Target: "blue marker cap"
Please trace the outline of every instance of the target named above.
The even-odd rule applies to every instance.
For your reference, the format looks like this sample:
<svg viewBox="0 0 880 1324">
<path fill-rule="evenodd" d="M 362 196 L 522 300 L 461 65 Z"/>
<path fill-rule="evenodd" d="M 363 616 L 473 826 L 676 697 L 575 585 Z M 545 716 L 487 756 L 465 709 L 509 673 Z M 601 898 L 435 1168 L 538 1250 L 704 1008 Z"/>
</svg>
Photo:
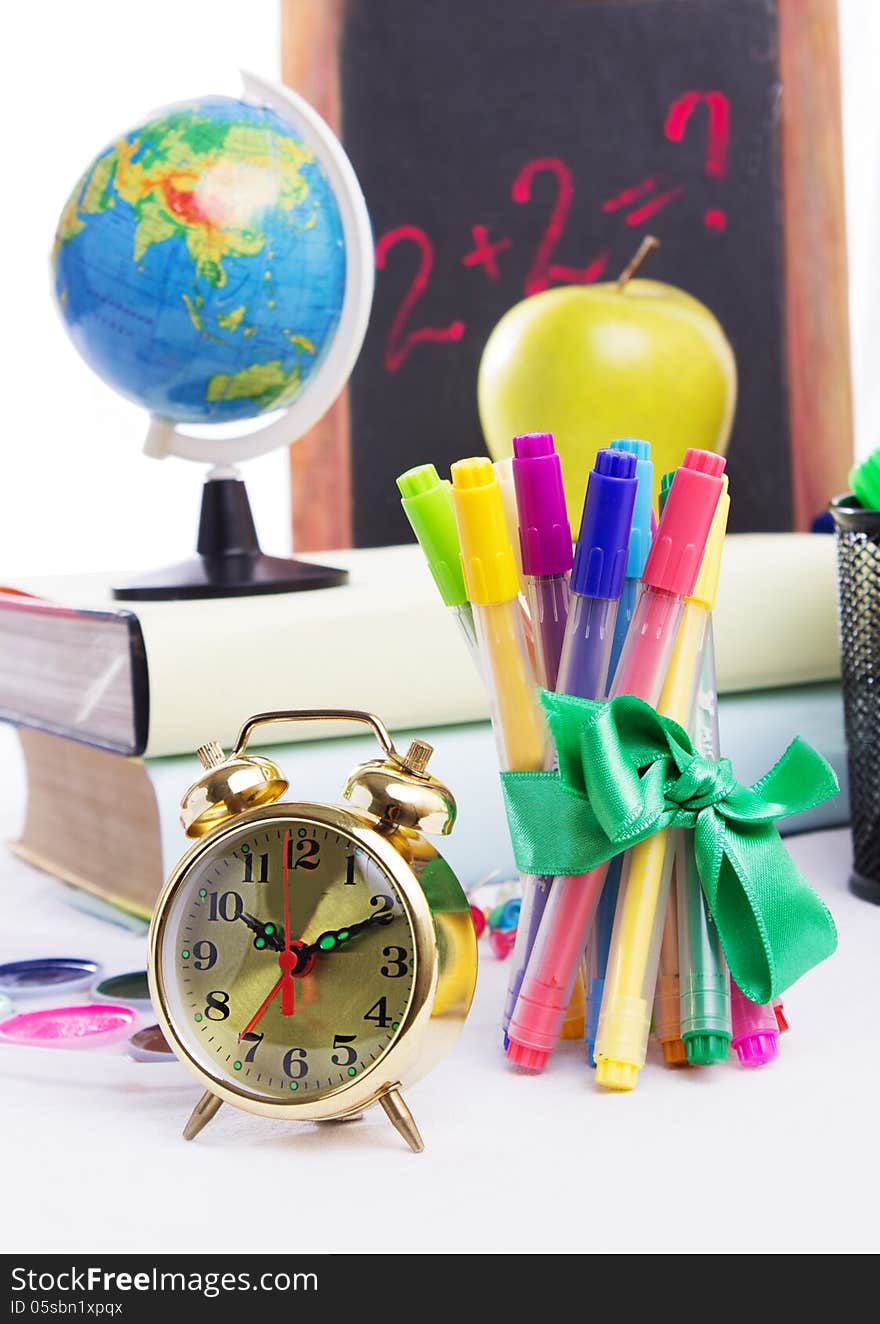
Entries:
<svg viewBox="0 0 880 1324">
<path fill-rule="evenodd" d="M 571 590 L 584 596 L 611 599 L 620 598 L 626 570 L 631 526 L 638 482 L 636 475 L 637 460 L 634 454 L 619 450 L 599 449 L 589 477 L 571 579 Z"/>
<path fill-rule="evenodd" d="M 652 540 L 651 518 L 652 514 L 654 470 L 650 455 L 650 444 L 646 441 L 633 438 L 622 438 L 610 442 L 611 449 L 635 455 L 638 486 L 633 515 L 625 577 L 640 580 Z"/>
</svg>

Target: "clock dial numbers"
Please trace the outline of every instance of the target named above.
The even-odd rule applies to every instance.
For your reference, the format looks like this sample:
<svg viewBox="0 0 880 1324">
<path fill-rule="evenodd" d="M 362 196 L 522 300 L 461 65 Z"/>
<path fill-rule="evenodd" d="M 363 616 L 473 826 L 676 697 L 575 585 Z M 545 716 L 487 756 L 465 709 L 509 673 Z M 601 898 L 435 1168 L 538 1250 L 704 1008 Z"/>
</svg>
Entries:
<svg viewBox="0 0 880 1324">
<path fill-rule="evenodd" d="M 291 838 L 288 844 L 288 864 L 291 869 L 301 868 L 308 871 L 318 869 L 320 865 L 320 843 L 317 837 L 309 834 L 307 829 L 299 828 L 296 838 Z"/>
<path fill-rule="evenodd" d="M 230 1014 L 229 995 L 225 990 L 214 990 L 208 993 L 204 1014 L 208 1020 L 221 1021 L 227 1020 Z"/>
<path fill-rule="evenodd" d="M 214 1078 L 256 1098 L 287 1102 L 317 1099 L 342 1089 L 374 1064 L 389 1049 L 406 1017 L 415 980 L 415 943 L 407 911 L 391 877 L 351 836 L 319 822 L 275 817 L 228 834 L 194 864 L 173 901 L 163 937 L 163 967 L 173 1025 L 193 1058 Z"/>
<path fill-rule="evenodd" d="M 244 871 L 243 884 L 257 882 L 266 884 L 269 880 L 268 870 L 270 855 L 268 851 L 257 853 L 249 851 L 244 854 Z"/>
<path fill-rule="evenodd" d="M 409 966 L 407 962 L 407 948 L 396 946 L 387 946 L 382 949 L 382 955 L 387 958 L 387 963 L 381 966 L 381 974 L 387 978 L 401 978 L 409 974 Z"/>
<path fill-rule="evenodd" d="M 245 1054 L 245 1061 L 249 1063 L 253 1062 L 258 1048 L 264 1037 L 264 1032 L 249 1032 L 241 1035 L 241 1041 L 250 1045 Z"/>
<path fill-rule="evenodd" d="M 380 920 L 384 923 L 391 919 L 391 913 L 394 908 L 394 898 L 385 894 L 377 894 L 370 897 L 370 906 L 376 908 L 374 913 L 376 918 Z M 381 919 L 387 915 L 387 919 Z"/>
<path fill-rule="evenodd" d="M 334 1051 L 331 1059 L 337 1066 L 349 1067 L 357 1061 L 357 1050 L 352 1046 L 356 1039 L 356 1035 L 338 1035 L 334 1035 L 333 1044 Z"/>
<path fill-rule="evenodd" d="M 208 918 L 213 921 L 220 919 L 229 922 L 239 919 L 243 911 L 243 904 L 242 897 L 237 892 L 231 891 L 220 892 L 213 890 L 208 893 Z"/>
<path fill-rule="evenodd" d="M 286 1076 L 293 1080 L 302 1080 L 308 1073 L 308 1054 L 305 1048 L 292 1048 L 285 1053 L 283 1061 L 283 1069 Z"/>
<path fill-rule="evenodd" d="M 200 971 L 210 970 L 217 962 L 217 946 L 209 940 L 198 940 L 193 945 L 192 950 L 193 964 L 194 968 Z"/>
<path fill-rule="evenodd" d="M 366 1021 L 373 1021 L 381 1028 L 386 1028 L 391 1022 L 388 1012 L 387 1005 L 387 998 L 383 995 L 376 1002 L 364 1015 L 363 1019 Z"/>
</svg>

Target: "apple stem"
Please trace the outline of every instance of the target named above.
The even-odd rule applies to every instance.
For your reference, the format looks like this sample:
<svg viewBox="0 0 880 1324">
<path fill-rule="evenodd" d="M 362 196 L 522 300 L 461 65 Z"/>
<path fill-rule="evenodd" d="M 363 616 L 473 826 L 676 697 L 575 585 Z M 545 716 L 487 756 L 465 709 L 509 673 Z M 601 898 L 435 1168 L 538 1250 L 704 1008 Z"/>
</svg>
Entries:
<svg viewBox="0 0 880 1324">
<path fill-rule="evenodd" d="M 646 235 L 642 240 L 637 251 L 630 261 L 620 274 L 616 282 L 618 291 L 623 291 L 629 281 L 640 267 L 649 253 L 661 246 L 658 238 L 652 235 Z"/>
</svg>

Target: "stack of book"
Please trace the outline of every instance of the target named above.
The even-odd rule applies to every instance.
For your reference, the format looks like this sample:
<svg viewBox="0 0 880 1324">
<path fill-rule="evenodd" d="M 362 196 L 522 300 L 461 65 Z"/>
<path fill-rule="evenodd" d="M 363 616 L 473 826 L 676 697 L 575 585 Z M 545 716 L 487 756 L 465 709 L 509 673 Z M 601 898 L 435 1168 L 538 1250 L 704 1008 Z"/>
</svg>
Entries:
<svg viewBox="0 0 880 1324">
<path fill-rule="evenodd" d="M 109 576 L 48 578 L 19 585 L 26 593 L 0 593 L 0 719 L 16 724 L 25 759 L 28 797 L 22 832 L 9 847 L 29 863 L 137 913 L 148 915 L 165 876 L 186 845 L 177 820 L 180 795 L 201 771 L 193 750 L 212 738 L 229 748 L 242 722 L 254 712 L 283 708 L 363 708 L 378 714 L 394 734 L 415 730 L 437 745 L 437 773 L 453 787 L 459 802 L 461 826 L 446 851 L 466 886 L 494 871 L 514 873 L 500 792 L 489 772 L 495 766 L 483 690 L 454 622 L 437 596 L 419 548 L 408 546 L 320 554 L 350 571 L 349 584 L 332 589 L 221 600 L 136 603 L 136 611 L 112 600 Z M 845 751 L 839 673 L 834 542 L 830 535 L 754 534 L 728 537 L 715 620 L 722 743 L 741 781 L 754 780 L 770 768 L 795 730 L 827 757 L 841 780 L 842 794 L 812 813 L 779 825 L 784 832 L 848 822 Z M 365 739 L 325 741 L 340 728 L 276 726 L 261 736 L 263 751 L 297 770 L 297 795 L 337 800 L 347 767 L 374 753 Z M 479 832 L 466 828 L 479 817 Z"/>
</svg>

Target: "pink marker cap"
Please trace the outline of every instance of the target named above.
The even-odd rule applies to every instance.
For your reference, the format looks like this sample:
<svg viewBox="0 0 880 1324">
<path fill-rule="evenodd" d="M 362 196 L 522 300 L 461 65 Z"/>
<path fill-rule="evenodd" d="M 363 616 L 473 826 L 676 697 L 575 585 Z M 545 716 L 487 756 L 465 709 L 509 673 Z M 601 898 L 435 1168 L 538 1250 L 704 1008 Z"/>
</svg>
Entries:
<svg viewBox="0 0 880 1324">
<path fill-rule="evenodd" d="M 713 452 L 691 448 L 687 450 L 682 463 L 676 471 L 648 556 L 642 578 L 644 583 L 681 596 L 692 594 L 703 557 L 707 536 L 722 488 L 722 476 L 725 466 L 725 459 Z"/>
<path fill-rule="evenodd" d="M 731 980 L 732 1045 L 741 1064 L 746 1067 L 759 1067 L 772 1061 L 777 1057 L 779 1032 L 773 1004 L 757 1004 L 746 998 L 735 982 Z"/>
<path fill-rule="evenodd" d="M 732 1044 L 741 1065 L 745 1067 L 754 1067 L 766 1065 L 777 1057 L 778 1049 L 778 1032 L 770 1030 L 757 1030 L 732 1040 Z"/>
<path fill-rule="evenodd" d="M 516 492 L 520 544 L 523 573 L 530 576 L 561 575 L 571 570 L 573 561 L 572 536 L 567 514 L 560 461 L 551 433 L 529 433 L 513 437 L 513 473 Z"/>
</svg>

